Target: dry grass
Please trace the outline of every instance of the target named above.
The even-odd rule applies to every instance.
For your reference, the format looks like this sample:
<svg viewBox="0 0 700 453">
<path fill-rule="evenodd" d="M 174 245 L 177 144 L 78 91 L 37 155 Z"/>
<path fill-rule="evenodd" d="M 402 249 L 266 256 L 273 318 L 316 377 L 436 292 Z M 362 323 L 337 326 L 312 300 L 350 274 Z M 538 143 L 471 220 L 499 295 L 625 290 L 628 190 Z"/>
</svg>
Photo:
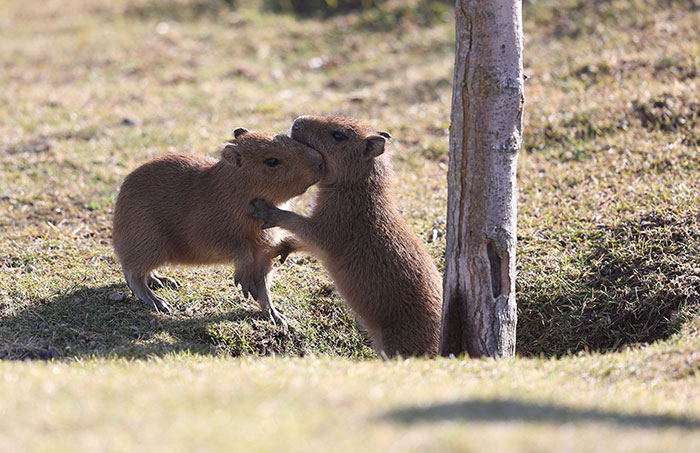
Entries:
<svg viewBox="0 0 700 453">
<path fill-rule="evenodd" d="M 27 448 L 74 447 L 105 449 L 137 446 L 193 449 L 199 445 L 273 448 L 278 441 L 318 450 L 336 441 L 339 449 L 357 449 L 361 434 L 380 450 L 470 449 L 469 445 L 538 452 L 555 443 L 565 449 L 589 452 L 600 438 L 613 450 L 698 449 L 698 311 L 700 304 L 700 75 L 699 7 L 696 1 L 583 1 L 525 2 L 527 96 L 524 148 L 519 161 L 518 352 L 522 358 L 512 362 L 417 361 L 384 363 L 352 360 L 375 357 L 364 335 L 342 304 L 325 272 L 312 257 L 295 257 L 276 269 L 273 297 L 294 324 L 289 332 L 271 326 L 233 285 L 230 267 L 166 269 L 184 283 L 183 289 L 162 291 L 179 312 L 171 317 L 152 312 L 129 294 L 110 246 L 111 215 L 119 184 L 128 172 L 151 157 L 175 151 L 215 155 L 234 127 L 284 132 L 298 114 L 343 112 L 366 120 L 396 137 L 397 193 L 403 214 L 442 267 L 446 194 L 445 181 L 454 38 L 452 18 L 430 2 L 384 2 L 381 7 L 322 19 L 266 14 L 256 4 L 236 7 L 201 0 L 51 1 L 36 5 L 0 0 L 0 359 L 59 359 L 54 364 L 2 362 L 1 416 L 0 436 Z M 233 360 L 229 357 L 271 355 L 290 357 L 315 356 L 297 360 Z M 308 208 L 308 195 L 297 206 Z"/>
<path fill-rule="evenodd" d="M 106 2 L 50 2 L 40 8 L 26 8 L 6 1 L 1 29 L 3 62 L 0 129 L 2 262 L 0 336 L 7 351 L 53 349 L 61 356 L 118 354 L 138 357 L 181 349 L 199 353 L 327 353 L 353 357 L 371 357 L 367 344 L 314 259 L 300 258 L 279 269 L 275 293 L 283 309 L 296 321 L 297 330 L 288 336 L 265 324 L 230 282 L 230 268 L 169 270 L 187 284 L 182 290 L 166 293 L 181 313 L 173 318 L 160 317 L 139 306 L 125 288 L 109 244 L 111 213 L 118 186 L 125 175 L 143 161 L 162 153 L 186 151 L 214 155 L 235 126 L 283 131 L 298 114 L 342 111 L 367 120 L 396 136 L 397 193 L 405 216 L 428 244 L 440 266 L 444 246 L 445 170 L 453 46 L 452 24 L 439 14 L 427 26 L 417 18 L 422 2 L 412 8 L 390 2 L 377 9 L 320 20 L 261 14 L 255 7 L 232 9 L 221 2 L 164 2 L 142 0 L 113 4 Z M 697 11 L 694 2 L 636 4 L 564 1 L 553 5 L 525 4 L 527 96 L 526 136 L 519 171 L 519 352 L 524 355 L 613 348 L 668 337 L 700 300 L 698 220 L 699 121 Z M 107 297 L 114 292 L 130 296 L 117 304 Z"/>
<path fill-rule="evenodd" d="M 614 354 L 510 361 L 411 360 L 387 362 L 369 361 L 359 362 L 336 358 L 272 359 L 244 359 L 198 358 L 180 354 L 150 361 L 101 360 L 26 364 L 0 361 L 0 405 L 0 445 L 16 451 L 132 450 L 153 451 L 298 451 L 565 451 L 696 451 L 700 446 L 700 418 L 698 337 L 686 334 L 662 346 Z"/>
</svg>

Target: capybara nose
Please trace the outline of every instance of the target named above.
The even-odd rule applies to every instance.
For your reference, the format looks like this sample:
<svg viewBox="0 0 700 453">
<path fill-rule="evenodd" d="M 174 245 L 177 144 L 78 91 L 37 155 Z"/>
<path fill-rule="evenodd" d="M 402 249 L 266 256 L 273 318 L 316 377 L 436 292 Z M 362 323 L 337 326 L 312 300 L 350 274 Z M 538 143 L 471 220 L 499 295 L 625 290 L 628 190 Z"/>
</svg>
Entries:
<svg viewBox="0 0 700 453">
<path fill-rule="evenodd" d="M 294 121 L 292 127 L 292 131 L 297 131 L 297 132 L 302 128 L 302 124 L 307 118 L 307 116 L 298 116 Z"/>
</svg>

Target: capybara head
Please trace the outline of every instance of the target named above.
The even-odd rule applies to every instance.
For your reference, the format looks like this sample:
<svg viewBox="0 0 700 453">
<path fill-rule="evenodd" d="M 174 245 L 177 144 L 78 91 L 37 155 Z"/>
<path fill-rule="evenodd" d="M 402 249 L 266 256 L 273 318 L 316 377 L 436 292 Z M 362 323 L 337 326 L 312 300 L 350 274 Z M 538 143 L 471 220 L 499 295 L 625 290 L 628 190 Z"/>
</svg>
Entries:
<svg viewBox="0 0 700 453">
<path fill-rule="evenodd" d="M 224 160 L 235 167 L 243 170 L 243 174 L 250 187 L 255 187 L 255 197 L 266 199 L 273 203 L 277 204 L 304 193 L 308 187 L 318 182 L 324 171 L 325 166 L 322 156 L 315 150 L 282 134 L 278 135 L 262 132 L 252 132 L 243 128 L 239 128 L 234 131 L 234 139 L 227 143 L 222 152 L 222 156 Z"/>
<path fill-rule="evenodd" d="M 391 135 L 382 131 L 376 131 L 359 120 L 342 116 L 300 116 L 294 122 L 289 135 L 294 139 L 319 151 L 323 157 L 326 165 L 326 170 L 320 182 L 329 185 L 367 178 L 376 166 L 377 160 L 385 151 L 387 142 L 391 139 Z"/>
</svg>

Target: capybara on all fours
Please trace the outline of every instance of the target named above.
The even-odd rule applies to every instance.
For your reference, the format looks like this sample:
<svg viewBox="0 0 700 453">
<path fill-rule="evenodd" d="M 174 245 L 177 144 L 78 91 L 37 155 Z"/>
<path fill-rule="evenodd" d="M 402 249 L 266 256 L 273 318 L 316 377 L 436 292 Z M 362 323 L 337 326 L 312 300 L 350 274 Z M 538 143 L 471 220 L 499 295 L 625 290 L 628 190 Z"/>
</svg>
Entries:
<svg viewBox="0 0 700 453">
<path fill-rule="evenodd" d="M 279 236 L 260 230 L 260 222 L 249 217 L 251 199 L 264 198 L 277 206 L 302 193 L 320 178 L 324 169 L 323 159 L 319 153 L 285 135 L 249 131 L 239 127 L 223 150 L 221 160 L 186 154 L 166 155 L 147 162 L 127 176 L 117 197 L 113 225 L 113 244 L 129 287 L 139 299 L 166 313 L 172 312 L 169 304 L 150 290 L 149 285 L 159 287 L 165 284 L 177 285 L 176 281 L 156 274 L 155 269 L 165 264 L 191 264 L 196 265 L 234 262 L 236 283 L 240 283 L 245 296 L 250 293 L 273 322 L 286 324 L 285 319 L 271 303 L 267 278 Z"/>
<path fill-rule="evenodd" d="M 393 172 L 389 153 L 384 151 L 391 136 L 385 132 L 378 132 L 357 120 L 339 116 L 304 116 L 295 120 L 290 137 L 319 151 L 324 158 L 326 169 L 321 179 L 313 210 L 310 217 L 279 209 L 266 201 L 255 200 L 253 217 L 265 220 L 263 228 L 278 226 L 292 233 L 296 239 L 283 241 L 278 251 L 283 257 L 296 249 L 304 249 L 317 256 L 328 271 L 345 301 L 364 323 L 378 352 L 386 357 L 434 355 L 438 352 L 442 299 L 442 281 L 435 264 L 425 247 L 402 219 L 391 191 Z"/>
</svg>

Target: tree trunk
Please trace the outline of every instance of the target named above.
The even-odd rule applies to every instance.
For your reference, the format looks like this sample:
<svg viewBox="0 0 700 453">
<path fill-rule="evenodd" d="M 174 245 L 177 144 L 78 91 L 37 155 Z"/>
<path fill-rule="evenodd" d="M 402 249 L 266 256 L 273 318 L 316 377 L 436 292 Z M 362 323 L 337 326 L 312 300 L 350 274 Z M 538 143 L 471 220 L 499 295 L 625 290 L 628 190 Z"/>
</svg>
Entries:
<svg viewBox="0 0 700 453">
<path fill-rule="evenodd" d="M 517 156 L 521 146 L 524 88 L 522 66 L 522 24 L 520 0 L 457 0 L 456 15 L 456 50 L 450 134 L 446 261 L 440 353 L 444 355 L 467 353 L 471 356 L 513 357 L 515 350 L 515 333 L 517 314 L 515 296 L 516 195 L 515 185 Z"/>
</svg>

